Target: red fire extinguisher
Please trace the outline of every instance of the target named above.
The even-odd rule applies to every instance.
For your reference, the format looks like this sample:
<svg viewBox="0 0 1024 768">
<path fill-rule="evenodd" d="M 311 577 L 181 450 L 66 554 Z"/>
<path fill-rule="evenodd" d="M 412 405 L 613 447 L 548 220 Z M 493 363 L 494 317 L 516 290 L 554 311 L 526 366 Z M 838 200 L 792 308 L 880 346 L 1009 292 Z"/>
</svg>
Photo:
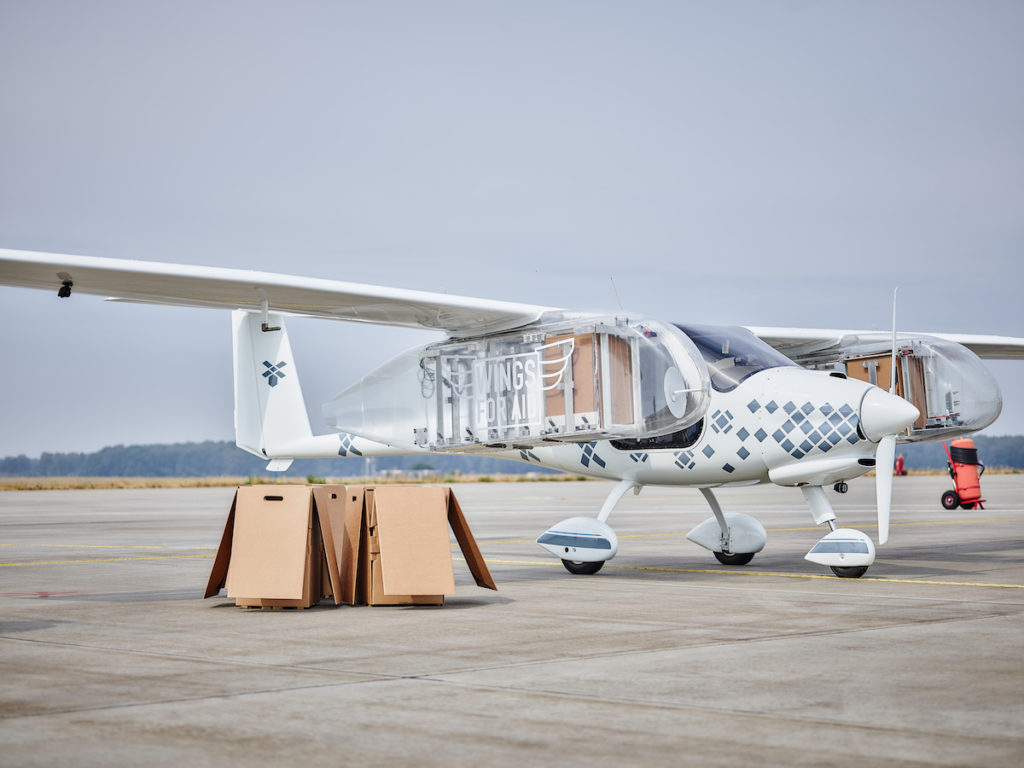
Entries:
<svg viewBox="0 0 1024 768">
<path fill-rule="evenodd" d="M 947 465 L 950 475 L 954 482 L 955 489 L 944 492 L 942 496 L 942 504 L 945 509 L 951 510 L 959 506 L 963 509 L 984 509 L 980 489 L 980 478 L 984 471 L 984 465 L 979 463 L 976 449 L 971 438 L 954 441 L 947 447 L 945 441 L 942 443 L 947 453 L 948 461 Z"/>
</svg>

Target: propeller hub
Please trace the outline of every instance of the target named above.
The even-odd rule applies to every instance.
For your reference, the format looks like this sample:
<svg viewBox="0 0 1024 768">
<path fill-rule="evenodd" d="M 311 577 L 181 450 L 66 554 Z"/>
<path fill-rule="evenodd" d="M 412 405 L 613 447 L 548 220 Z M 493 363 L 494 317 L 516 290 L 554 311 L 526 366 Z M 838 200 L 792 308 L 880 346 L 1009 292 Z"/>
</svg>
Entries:
<svg viewBox="0 0 1024 768">
<path fill-rule="evenodd" d="M 865 436 L 872 442 L 878 442 L 887 435 L 894 435 L 904 430 L 911 425 L 919 418 L 920 412 L 916 407 L 903 398 L 886 392 L 875 386 L 867 391 L 861 402 L 860 411 L 860 425 Z"/>
</svg>

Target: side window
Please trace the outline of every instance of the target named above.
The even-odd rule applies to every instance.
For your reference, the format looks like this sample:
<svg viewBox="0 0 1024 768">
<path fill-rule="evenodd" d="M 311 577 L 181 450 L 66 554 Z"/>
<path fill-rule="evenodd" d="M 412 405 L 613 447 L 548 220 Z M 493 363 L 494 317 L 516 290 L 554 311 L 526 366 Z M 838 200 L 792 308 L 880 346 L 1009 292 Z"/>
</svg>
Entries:
<svg viewBox="0 0 1024 768">
<path fill-rule="evenodd" d="M 703 418 L 695 424 L 681 431 L 651 438 L 616 440 L 611 441 L 612 448 L 622 451 L 628 451 L 662 449 L 674 449 L 679 450 L 691 447 L 698 441 L 703 431 Z"/>
</svg>

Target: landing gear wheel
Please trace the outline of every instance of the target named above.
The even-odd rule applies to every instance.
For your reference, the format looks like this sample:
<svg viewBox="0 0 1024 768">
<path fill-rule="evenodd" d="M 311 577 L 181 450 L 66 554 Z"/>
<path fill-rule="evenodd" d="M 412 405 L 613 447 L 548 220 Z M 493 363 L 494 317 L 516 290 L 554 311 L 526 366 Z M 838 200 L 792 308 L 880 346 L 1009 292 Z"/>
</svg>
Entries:
<svg viewBox="0 0 1024 768">
<path fill-rule="evenodd" d="M 604 566 L 604 561 L 586 562 L 571 561 L 563 558 L 561 561 L 564 567 L 571 573 L 577 575 L 589 575 L 596 574 Z"/>
<path fill-rule="evenodd" d="M 844 494 L 848 492 L 848 484 L 845 482 L 837 482 L 833 487 L 834 491 L 841 494 Z"/>
<path fill-rule="evenodd" d="M 713 554 L 719 562 L 725 565 L 732 565 L 736 566 L 748 564 L 753 558 L 755 553 L 738 553 L 728 554 L 715 551 Z"/>
<path fill-rule="evenodd" d="M 846 567 L 834 566 L 830 566 L 832 571 L 837 577 L 844 578 L 858 578 L 864 575 L 868 569 L 868 566 L 852 566 Z"/>
<path fill-rule="evenodd" d="M 941 501 L 943 507 L 948 510 L 955 510 L 960 503 L 959 495 L 954 491 L 950 490 L 942 494 Z"/>
</svg>

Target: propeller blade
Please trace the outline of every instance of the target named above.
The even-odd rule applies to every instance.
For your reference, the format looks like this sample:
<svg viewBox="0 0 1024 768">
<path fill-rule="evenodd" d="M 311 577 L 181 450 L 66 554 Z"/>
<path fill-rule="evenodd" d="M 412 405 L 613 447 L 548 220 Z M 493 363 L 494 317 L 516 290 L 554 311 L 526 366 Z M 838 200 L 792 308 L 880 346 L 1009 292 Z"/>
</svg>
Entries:
<svg viewBox="0 0 1024 768">
<path fill-rule="evenodd" d="M 886 435 L 879 443 L 876 453 L 876 498 L 878 518 L 878 540 L 880 545 L 885 544 L 888 539 L 893 478 L 893 470 L 896 446 L 896 435 Z"/>
<path fill-rule="evenodd" d="M 895 455 L 896 435 L 885 435 L 880 441 L 876 453 L 876 499 L 878 519 L 878 536 L 879 546 L 884 544 L 888 541 Z M 893 289 L 892 312 L 890 374 L 889 395 L 896 396 L 897 370 L 896 316 L 896 310 L 898 287 Z"/>
</svg>

